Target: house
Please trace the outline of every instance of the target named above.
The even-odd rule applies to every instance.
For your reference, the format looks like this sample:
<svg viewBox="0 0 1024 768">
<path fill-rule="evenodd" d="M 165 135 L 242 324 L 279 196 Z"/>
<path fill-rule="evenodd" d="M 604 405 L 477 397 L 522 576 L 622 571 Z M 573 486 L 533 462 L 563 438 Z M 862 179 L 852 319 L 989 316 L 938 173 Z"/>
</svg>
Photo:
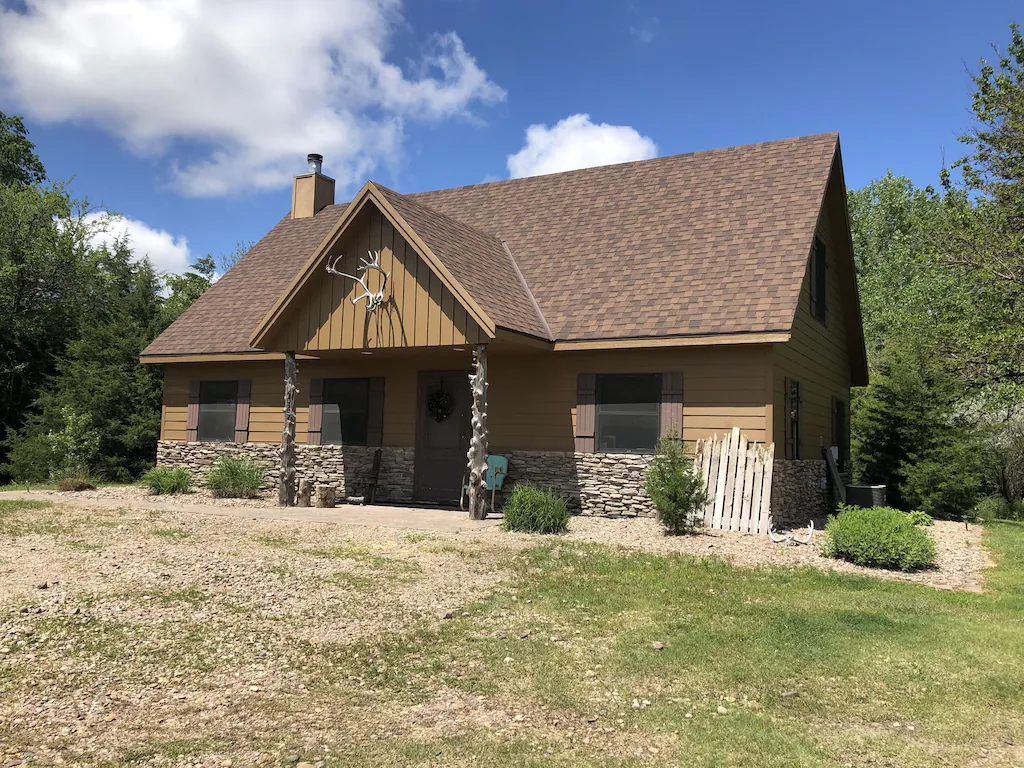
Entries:
<svg viewBox="0 0 1024 768">
<path fill-rule="evenodd" d="M 204 468 L 223 450 L 243 451 L 276 466 L 283 425 L 284 357 L 293 352 L 298 365 L 296 421 L 297 475 L 344 485 L 347 493 L 359 492 L 377 447 L 383 449 L 379 499 L 397 502 L 449 502 L 458 498 L 471 429 L 469 375 L 475 349 L 487 354 L 488 451 L 509 457 L 509 482 L 529 481 L 552 487 L 583 512 L 649 512 L 642 474 L 660 435 L 677 434 L 689 442 L 739 427 L 749 440 L 778 443 L 771 504 L 776 519 L 823 511 L 825 478 L 822 446 L 837 446 L 841 462 L 847 457 L 849 388 L 867 383 L 867 369 L 838 135 L 825 134 L 415 194 L 402 194 L 368 181 L 350 202 L 335 205 L 334 181 L 321 173 L 320 156 L 310 155 L 311 171 L 294 178 L 291 211 L 142 354 L 142 362 L 164 365 L 165 380 L 158 462 Z"/>
</svg>

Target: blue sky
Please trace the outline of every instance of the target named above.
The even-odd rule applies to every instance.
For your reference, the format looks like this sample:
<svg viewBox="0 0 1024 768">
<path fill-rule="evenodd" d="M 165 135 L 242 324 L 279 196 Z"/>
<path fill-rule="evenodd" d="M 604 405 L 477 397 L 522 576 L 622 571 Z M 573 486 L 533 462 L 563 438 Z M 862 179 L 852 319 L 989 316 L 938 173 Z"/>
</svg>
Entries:
<svg viewBox="0 0 1024 768">
<path fill-rule="evenodd" d="M 0 0 L 0 111 L 24 115 L 52 179 L 74 178 L 73 192 L 125 215 L 133 238 L 165 267 L 261 237 L 289 208 L 289 175 L 302 171 L 306 151 L 325 154 L 325 172 L 339 179 L 339 203 L 368 176 L 407 193 L 603 162 L 678 153 L 834 130 L 841 133 L 847 182 L 857 187 L 891 169 L 922 185 L 935 183 L 940 166 L 962 153 L 955 136 L 970 125 L 970 82 L 965 71 L 1008 40 L 1016 4 L 1007 1 L 959 2 L 628 3 L 453 0 L 401 4 L 396 0 L 190 0 L 171 4 L 157 0 L 38 0 L 29 4 Z"/>
</svg>

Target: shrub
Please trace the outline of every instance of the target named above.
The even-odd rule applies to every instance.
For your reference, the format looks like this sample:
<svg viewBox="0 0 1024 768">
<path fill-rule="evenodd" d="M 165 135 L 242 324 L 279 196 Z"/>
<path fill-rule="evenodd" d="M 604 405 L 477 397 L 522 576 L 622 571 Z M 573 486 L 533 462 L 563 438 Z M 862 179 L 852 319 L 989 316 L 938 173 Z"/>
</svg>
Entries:
<svg viewBox="0 0 1024 768">
<path fill-rule="evenodd" d="M 916 526 L 934 526 L 934 518 L 925 512 L 920 510 L 913 510 L 908 513 L 912 523 Z"/>
<path fill-rule="evenodd" d="M 191 474 L 188 469 L 181 467 L 157 467 L 148 471 L 140 480 L 141 484 L 147 486 L 154 495 L 188 493 L 191 488 Z"/>
<path fill-rule="evenodd" d="M 91 427 L 91 415 L 79 413 L 71 407 L 63 407 L 61 413 L 64 427 L 59 431 L 54 430 L 47 433 L 46 439 L 52 455 L 50 466 L 51 479 L 58 482 L 64 479 L 80 479 L 87 478 L 99 452 L 100 438 L 99 432 Z"/>
<path fill-rule="evenodd" d="M 1024 500 L 1016 500 L 1010 503 L 1000 496 L 992 496 L 984 498 L 978 503 L 973 511 L 975 517 L 984 521 L 1000 519 L 1009 520 L 1024 520 Z"/>
<path fill-rule="evenodd" d="M 701 524 L 700 512 L 708 500 L 700 471 L 695 465 L 681 441 L 673 435 L 661 439 L 646 475 L 646 490 L 655 507 L 658 519 L 668 534 L 677 535 L 691 532 Z"/>
<path fill-rule="evenodd" d="M 858 565 L 909 571 L 921 569 L 934 564 L 936 553 L 934 544 L 927 532 L 915 526 L 909 515 L 901 511 L 888 507 L 859 508 L 841 505 L 839 513 L 830 517 L 825 529 L 827 536 L 823 550 L 825 556 L 847 560 Z"/>
<path fill-rule="evenodd" d="M 265 478 L 266 472 L 262 466 L 251 460 L 226 454 L 215 461 L 206 479 L 206 485 L 215 497 L 226 498 L 252 498 L 257 496 Z"/>
<path fill-rule="evenodd" d="M 514 531 L 546 534 L 563 532 L 567 530 L 570 516 L 564 500 L 549 489 L 543 489 L 527 484 L 516 484 L 502 509 L 503 515 L 503 528 L 508 531 Z"/>
<path fill-rule="evenodd" d="M 95 490 L 96 486 L 92 483 L 90 479 L 86 477 L 66 477 L 57 481 L 56 486 L 57 490 L 63 492 L 78 492 L 88 490 Z"/>
</svg>

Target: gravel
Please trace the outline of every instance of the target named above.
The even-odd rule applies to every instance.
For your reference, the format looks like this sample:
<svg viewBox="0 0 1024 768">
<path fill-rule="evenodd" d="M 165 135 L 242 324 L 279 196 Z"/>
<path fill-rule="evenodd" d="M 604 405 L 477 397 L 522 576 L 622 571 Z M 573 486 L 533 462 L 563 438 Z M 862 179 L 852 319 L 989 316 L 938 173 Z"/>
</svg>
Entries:
<svg viewBox="0 0 1024 768">
<path fill-rule="evenodd" d="M 508 583 L 515 554 L 553 537 L 506 533 L 495 527 L 443 533 L 360 526 L 245 519 L 188 512 L 132 509 L 131 500 L 149 495 L 127 487 L 74 494 L 80 498 L 117 492 L 126 504 L 119 509 L 70 505 L 7 514 L 0 523 L 21 526 L 15 534 L 0 526 L 0 766 L 23 764 L 79 766 L 131 765 L 176 766 L 282 765 L 288 762 L 373 762 L 385 759 L 389 738 L 444 737 L 483 726 L 521 735 L 567 715 L 448 690 L 439 683 L 419 704 L 376 692 L 368 668 L 379 642 L 405 642 L 415 654 L 419 627 L 437 627 Z M 761 537 L 719 531 L 667 538 L 653 519 L 575 517 L 563 539 L 660 553 L 719 557 L 740 566 L 801 565 L 921 583 L 945 589 L 981 589 L 986 561 L 979 527 L 939 522 L 929 530 L 938 545 L 938 568 L 913 575 L 870 570 L 820 556 L 818 534 L 811 545 L 785 547 Z M 201 495 L 183 497 L 193 505 Z"/>
</svg>

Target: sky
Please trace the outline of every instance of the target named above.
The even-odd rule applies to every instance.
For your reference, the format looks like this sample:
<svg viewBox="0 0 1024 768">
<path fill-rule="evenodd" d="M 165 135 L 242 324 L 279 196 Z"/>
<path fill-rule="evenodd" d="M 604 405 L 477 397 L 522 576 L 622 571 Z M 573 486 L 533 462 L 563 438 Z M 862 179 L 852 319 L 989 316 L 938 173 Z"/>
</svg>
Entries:
<svg viewBox="0 0 1024 768">
<path fill-rule="evenodd" d="M 956 137 L 971 126 L 969 70 L 1009 41 L 1009 25 L 1024 8 L 1010 1 L 889 0 L 885 2 L 624 2 L 542 0 L 129 0 L 0 0 L 0 111 L 23 116 L 51 179 L 70 180 L 73 194 L 119 215 L 106 236 L 124 233 L 163 270 L 179 272 L 203 254 L 231 253 L 238 243 L 259 240 L 289 209 L 291 176 L 304 172 L 307 152 L 324 154 L 324 173 L 337 179 L 337 202 L 343 202 L 369 178 L 406 193 L 838 130 L 848 186 L 859 187 L 891 170 L 921 185 L 936 184 L 939 169 L 964 153 Z"/>
</svg>

